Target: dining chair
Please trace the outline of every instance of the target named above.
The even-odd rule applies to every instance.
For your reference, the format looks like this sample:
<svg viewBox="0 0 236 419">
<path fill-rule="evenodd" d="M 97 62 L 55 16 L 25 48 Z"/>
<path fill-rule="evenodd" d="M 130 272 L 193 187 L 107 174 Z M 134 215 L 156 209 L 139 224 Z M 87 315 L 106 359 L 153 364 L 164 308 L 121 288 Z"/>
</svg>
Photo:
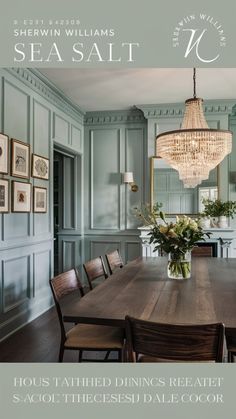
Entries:
<svg viewBox="0 0 236 419">
<path fill-rule="evenodd" d="M 104 263 L 102 256 L 100 256 L 87 262 L 83 264 L 84 269 L 88 280 L 90 290 L 92 290 L 93 286 L 92 282 L 96 279 L 100 278 L 101 277 L 108 278 L 108 276 Z"/>
<path fill-rule="evenodd" d="M 177 325 L 157 323 L 141 320 L 126 316 L 126 351 L 129 362 L 152 362 L 177 361 L 181 362 L 188 361 L 194 362 L 207 361 L 223 362 L 224 325 L 220 323 L 215 324 L 195 325 Z"/>
<path fill-rule="evenodd" d="M 226 343 L 228 355 L 228 362 L 232 363 L 234 362 L 234 358 L 236 355 L 236 328 L 232 327 L 226 327 L 225 333 L 226 339 Z"/>
<path fill-rule="evenodd" d="M 118 249 L 105 255 L 109 271 L 110 275 L 112 275 L 114 271 L 118 268 L 122 268 L 124 265 L 119 251 Z"/>
<path fill-rule="evenodd" d="M 77 291 L 79 291 L 81 299 L 84 295 L 83 288 L 79 279 L 78 273 L 73 269 L 55 277 L 49 281 L 55 303 L 60 325 L 61 333 L 61 338 L 58 362 L 62 362 L 65 350 L 79 350 L 79 362 L 83 361 L 82 357 L 83 351 L 105 351 L 106 355 L 103 361 L 107 361 L 111 351 L 115 351 L 118 352 L 118 361 L 122 361 L 122 351 L 124 339 L 124 330 L 117 327 L 89 324 L 76 323 L 69 331 L 66 331 L 62 313 L 63 298 Z"/>
</svg>

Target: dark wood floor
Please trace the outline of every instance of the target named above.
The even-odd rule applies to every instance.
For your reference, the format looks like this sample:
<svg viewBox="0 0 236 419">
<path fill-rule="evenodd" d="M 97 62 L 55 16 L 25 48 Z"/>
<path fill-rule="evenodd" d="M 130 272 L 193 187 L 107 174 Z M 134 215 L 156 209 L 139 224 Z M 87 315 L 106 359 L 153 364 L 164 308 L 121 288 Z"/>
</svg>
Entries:
<svg viewBox="0 0 236 419">
<path fill-rule="evenodd" d="M 18 331 L 2 342 L 0 344 L 0 362 L 56 362 L 57 360 L 58 349 L 60 340 L 60 332 L 57 315 L 55 309 L 53 308 L 48 311 Z"/>
<path fill-rule="evenodd" d="M 58 362 L 58 355 L 60 340 L 60 329 L 57 314 L 55 308 L 53 307 L 33 321 L 19 330 L 4 341 L 0 343 L 0 362 L 13 362 L 17 363 L 26 362 Z M 64 358 L 64 362 L 78 362 L 78 351 L 65 351 Z M 100 360 L 104 357 L 105 353 L 86 352 L 83 356 L 84 360 L 95 359 Z M 110 358 L 116 360 L 116 354 L 111 353 Z"/>
</svg>

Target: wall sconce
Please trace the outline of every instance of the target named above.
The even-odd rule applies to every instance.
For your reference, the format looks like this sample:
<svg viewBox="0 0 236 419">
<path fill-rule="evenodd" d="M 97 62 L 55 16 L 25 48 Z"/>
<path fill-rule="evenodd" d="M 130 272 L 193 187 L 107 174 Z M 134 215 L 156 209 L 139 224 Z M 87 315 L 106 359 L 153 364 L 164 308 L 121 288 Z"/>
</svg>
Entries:
<svg viewBox="0 0 236 419">
<path fill-rule="evenodd" d="M 138 186 L 134 183 L 133 172 L 125 172 L 123 175 L 123 183 L 128 184 L 130 185 L 131 191 L 136 192 L 138 191 Z"/>
</svg>

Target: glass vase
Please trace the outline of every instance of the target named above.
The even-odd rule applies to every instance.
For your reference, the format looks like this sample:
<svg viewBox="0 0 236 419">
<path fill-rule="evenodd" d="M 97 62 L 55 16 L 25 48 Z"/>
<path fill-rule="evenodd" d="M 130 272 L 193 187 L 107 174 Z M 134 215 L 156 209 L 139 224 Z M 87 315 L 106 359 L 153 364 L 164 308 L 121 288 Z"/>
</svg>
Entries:
<svg viewBox="0 0 236 419">
<path fill-rule="evenodd" d="M 176 254 L 170 253 L 168 255 L 168 264 L 167 273 L 169 278 L 178 280 L 187 279 L 191 277 L 191 253 L 190 251 L 183 254 L 176 256 Z"/>
</svg>

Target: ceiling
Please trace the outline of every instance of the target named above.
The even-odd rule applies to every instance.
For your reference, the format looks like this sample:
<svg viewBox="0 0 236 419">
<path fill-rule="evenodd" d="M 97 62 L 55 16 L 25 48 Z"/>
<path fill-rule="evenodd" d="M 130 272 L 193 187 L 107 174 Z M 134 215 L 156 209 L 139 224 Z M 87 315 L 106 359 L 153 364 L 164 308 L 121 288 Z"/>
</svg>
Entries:
<svg viewBox="0 0 236 419">
<path fill-rule="evenodd" d="M 109 110 L 123 110 L 128 109 L 135 105 L 142 104 L 156 104 L 182 102 L 186 99 L 192 96 L 192 69 L 188 68 L 149 68 L 127 69 L 66 69 L 42 68 L 38 70 L 84 111 Z M 206 99 L 236 99 L 236 68 L 202 68 L 197 70 L 197 96 Z"/>
</svg>

